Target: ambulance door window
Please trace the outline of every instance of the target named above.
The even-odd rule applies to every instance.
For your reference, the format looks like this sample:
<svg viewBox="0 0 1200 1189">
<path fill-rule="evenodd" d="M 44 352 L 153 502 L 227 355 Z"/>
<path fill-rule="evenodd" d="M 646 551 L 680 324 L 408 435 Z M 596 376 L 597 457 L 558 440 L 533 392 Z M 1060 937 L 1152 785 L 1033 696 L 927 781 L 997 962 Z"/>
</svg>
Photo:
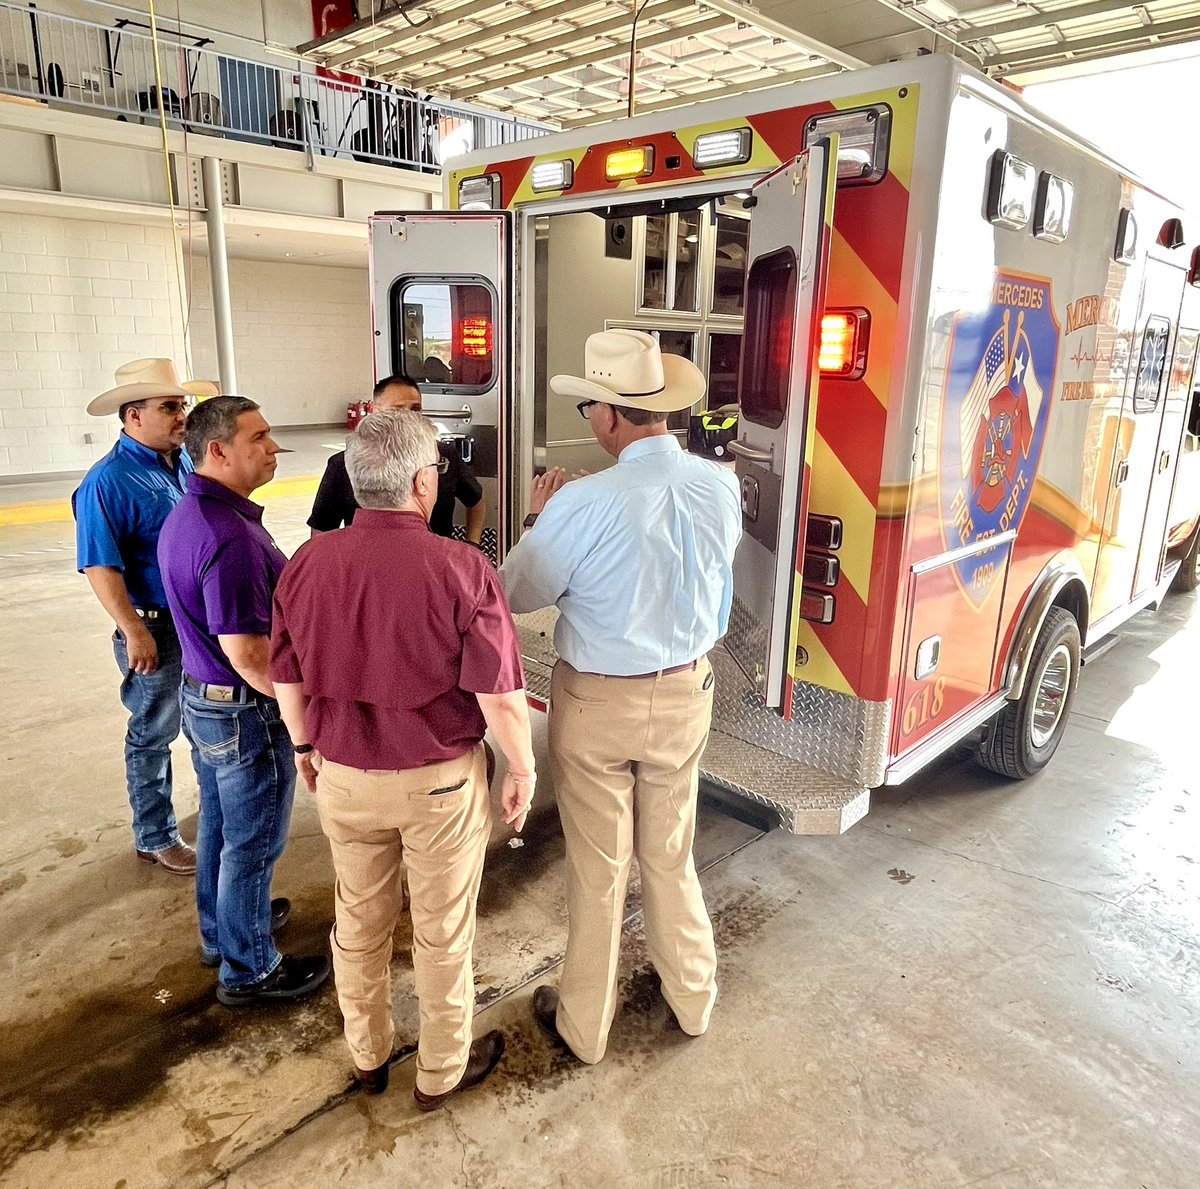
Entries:
<svg viewBox="0 0 1200 1189">
<path fill-rule="evenodd" d="M 645 233 L 644 238 L 642 308 L 659 310 L 666 309 L 666 292 L 670 220 L 668 215 L 645 216 Z"/>
<path fill-rule="evenodd" d="M 1170 324 L 1166 319 L 1159 317 L 1150 317 L 1144 334 L 1135 385 L 1133 410 L 1135 414 L 1152 412 L 1157 408 L 1160 397 L 1170 338 Z"/>
<path fill-rule="evenodd" d="M 748 279 L 745 339 L 742 359 L 741 410 L 747 419 L 770 429 L 778 429 L 785 419 L 791 374 L 793 329 L 797 296 L 797 261 L 793 250 L 785 248 L 761 257 L 753 263 Z"/>
<path fill-rule="evenodd" d="M 718 212 L 716 219 L 716 233 L 712 311 L 717 314 L 742 315 L 750 223 L 747 219 Z"/>
<path fill-rule="evenodd" d="M 494 342 L 495 298 L 491 287 L 483 283 L 434 281 L 413 278 L 402 280 L 392 291 L 393 360 L 396 370 L 433 389 L 471 393 L 483 392 L 492 385 L 495 374 Z"/>
</svg>

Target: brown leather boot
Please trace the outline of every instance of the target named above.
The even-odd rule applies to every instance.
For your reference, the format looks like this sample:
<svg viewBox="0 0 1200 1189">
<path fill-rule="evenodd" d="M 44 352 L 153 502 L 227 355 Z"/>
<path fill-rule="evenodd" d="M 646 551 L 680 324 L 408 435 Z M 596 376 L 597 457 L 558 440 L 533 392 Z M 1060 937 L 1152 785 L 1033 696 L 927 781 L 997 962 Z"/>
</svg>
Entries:
<svg viewBox="0 0 1200 1189">
<path fill-rule="evenodd" d="M 500 1061 L 505 1049 L 504 1035 L 498 1030 L 493 1030 L 472 1042 L 467 1066 L 458 1084 L 442 1094 L 429 1095 L 414 1087 L 414 1097 L 419 1108 L 423 1111 L 432 1111 L 440 1108 L 455 1094 L 473 1087 L 483 1082 Z"/>
</svg>

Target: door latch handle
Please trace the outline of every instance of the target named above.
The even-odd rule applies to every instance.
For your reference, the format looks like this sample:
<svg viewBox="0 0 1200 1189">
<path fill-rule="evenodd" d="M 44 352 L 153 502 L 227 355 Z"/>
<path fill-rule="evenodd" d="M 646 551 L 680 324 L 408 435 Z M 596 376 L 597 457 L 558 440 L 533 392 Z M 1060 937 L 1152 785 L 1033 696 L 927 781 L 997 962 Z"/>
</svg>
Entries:
<svg viewBox="0 0 1200 1189">
<path fill-rule="evenodd" d="M 748 445 L 739 440 L 732 440 L 727 444 L 730 452 L 749 461 L 770 465 L 773 460 L 774 452 L 773 447 L 765 451 Z"/>
<path fill-rule="evenodd" d="M 1129 471 L 1129 465 L 1127 460 L 1123 460 L 1117 464 L 1114 487 L 1119 487 L 1127 480 Z"/>
<path fill-rule="evenodd" d="M 1172 456 L 1170 451 L 1163 451 L 1160 455 L 1159 459 L 1158 470 L 1160 474 L 1165 472 L 1170 466 Z"/>
</svg>

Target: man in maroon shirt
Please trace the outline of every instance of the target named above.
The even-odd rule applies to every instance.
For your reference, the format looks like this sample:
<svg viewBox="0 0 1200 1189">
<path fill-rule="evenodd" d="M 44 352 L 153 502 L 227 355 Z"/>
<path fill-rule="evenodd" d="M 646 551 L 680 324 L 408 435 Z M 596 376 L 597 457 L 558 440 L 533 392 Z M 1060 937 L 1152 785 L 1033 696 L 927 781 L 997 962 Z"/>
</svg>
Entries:
<svg viewBox="0 0 1200 1189">
<path fill-rule="evenodd" d="M 298 549 L 275 590 L 270 672 L 302 778 L 314 793 L 337 876 L 332 947 L 335 981 L 358 1080 L 372 1094 L 385 1089 L 394 1039 L 389 970 L 400 892 L 400 863 L 407 867 L 413 929 L 413 962 L 420 1021 L 415 1098 L 422 1110 L 435 1110 L 451 1095 L 481 1082 L 501 1059 L 505 1038 L 496 1030 L 471 1043 L 474 995 L 472 965 L 476 902 L 491 825 L 482 736 L 489 728 L 509 763 L 500 798 L 503 820 L 521 830 L 533 796 L 535 776 L 522 666 L 514 625 L 495 570 L 483 555 L 465 544 L 437 536 L 428 529 L 442 463 L 433 426 L 418 413 L 388 410 L 365 418 L 347 444 L 346 465 L 361 510 L 345 530 L 318 536 Z"/>
</svg>

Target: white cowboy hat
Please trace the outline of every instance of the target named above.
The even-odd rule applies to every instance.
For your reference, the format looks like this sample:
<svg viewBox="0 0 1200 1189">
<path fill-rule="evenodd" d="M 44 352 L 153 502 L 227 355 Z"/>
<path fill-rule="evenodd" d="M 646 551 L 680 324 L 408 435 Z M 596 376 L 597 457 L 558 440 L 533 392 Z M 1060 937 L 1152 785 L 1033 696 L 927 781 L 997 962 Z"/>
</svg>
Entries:
<svg viewBox="0 0 1200 1189">
<path fill-rule="evenodd" d="M 114 375 L 118 385 L 96 397 L 87 405 L 87 412 L 94 416 L 102 416 L 116 412 L 125 404 L 149 399 L 167 397 L 212 397 L 219 393 L 218 385 L 209 381 L 196 380 L 183 383 L 179 381 L 173 362 L 165 358 L 150 358 L 136 360 L 120 366 Z"/>
<path fill-rule="evenodd" d="M 670 412 L 688 408 L 704 395 L 706 384 L 703 374 L 694 364 L 678 355 L 662 353 L 657 341 L 648 333 L 623 328 L 591 334 L 586 341 L 584 367 L 586 378 L 564 375 L 553 375 L 549 385 L 555 393 L 613 405 L 659 412 Z"/>
</svg>

